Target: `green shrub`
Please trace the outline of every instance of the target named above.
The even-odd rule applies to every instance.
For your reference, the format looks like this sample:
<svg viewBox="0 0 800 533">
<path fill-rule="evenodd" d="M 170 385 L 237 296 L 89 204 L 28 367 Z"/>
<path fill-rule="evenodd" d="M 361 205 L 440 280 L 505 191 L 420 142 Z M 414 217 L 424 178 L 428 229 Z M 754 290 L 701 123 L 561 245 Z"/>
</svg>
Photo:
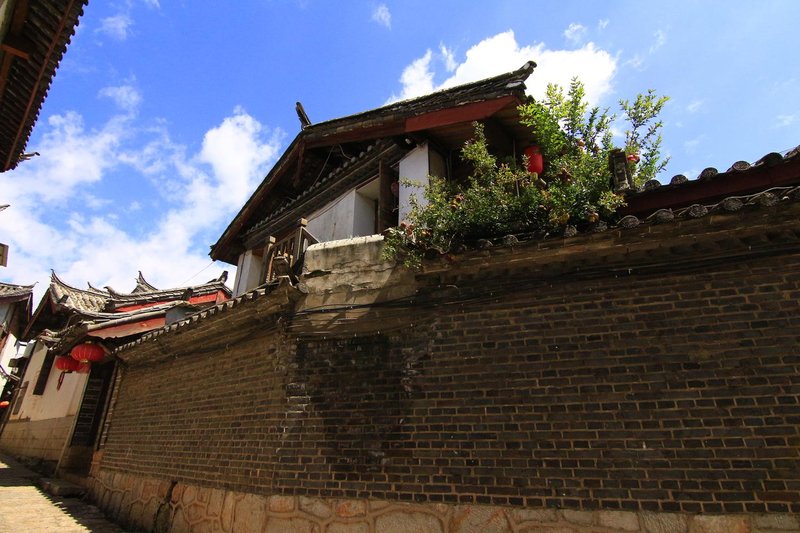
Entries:
<svg viewBox="0 0 800 533">
<path fill-rule="evenodd" d="M 587 112 L 583 85 L 574 78 L 566 96 L 558 86 L 548 85 L 546 97 L 542 102 L 532 101 L 520 107 L 521 122 L 530 127 L 543 155 L 544 167 L 541 176 L 527 172 L 525 161 L 500 162 L 489 152 L 483 126 L 476 122 L 473 138 L 464 144 L 460 157 L 472 169 L 465 183 L 455 183 L 433 175 L 422 192 L 426 202 L 420 202 L 412 194 L 409 218 L 385 233 L 384 257 L 399 260 L 409 267 L 419 267 L 425 250 L 451 251 L 480 238 L 492 238 L 512 234 L 535 234 L 541 236 L 563 231 L 566 226 L 585 226 L 610 218 L 618 207 L 624 205 L 624 198 L 611 189 L 611 178 L 608 168 L 608 154 L 613 149 L 611 125 L 615 117 L 596 107 Z M 667 98 L 657 98 L 651 90 L 646 97 L 639 96 L 633 104 L 620 102 L 632 127 L 625 135 L 629 148 L 638 152 L 644 150 L 643 169 L 636 172 L 636 163 L 631 163 L 636 180 L 647 179 L 665 166 L 659 156 L 661 122 L 653 122 Z"/>
</svg>

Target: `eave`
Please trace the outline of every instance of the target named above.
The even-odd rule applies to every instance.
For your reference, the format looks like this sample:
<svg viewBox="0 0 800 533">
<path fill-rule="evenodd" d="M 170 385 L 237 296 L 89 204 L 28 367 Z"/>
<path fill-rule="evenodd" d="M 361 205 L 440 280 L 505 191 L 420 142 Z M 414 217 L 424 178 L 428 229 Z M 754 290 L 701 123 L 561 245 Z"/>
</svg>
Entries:
<svg viewBox="0 0 800 533">
<path fill-rule="evenodd" d="M 12 169 L 17 165 L 24 150 L 59 63 L 69 43 L 88 0 L 37 0 L 33 2 L 18 0 L 13 5 L 12 20 L 7 32 L 0 36 L 0 172 Z"/>
</svg>

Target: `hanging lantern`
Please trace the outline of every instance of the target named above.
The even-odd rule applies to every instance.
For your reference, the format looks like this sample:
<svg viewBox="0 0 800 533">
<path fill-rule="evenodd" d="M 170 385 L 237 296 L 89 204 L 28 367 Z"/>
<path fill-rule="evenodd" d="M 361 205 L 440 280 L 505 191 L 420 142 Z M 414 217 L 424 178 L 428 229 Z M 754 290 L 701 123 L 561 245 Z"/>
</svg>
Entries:
<svg viewBox="0 0 800 533">
<path fill-rule="evenodd" d="M 57 356 L 55 360 L 55 365 L 56 369 L 65 372 L 77 371 L 81 363 L 71 357 L 65 356 Z"/>
<path fill-rule="evenodd" d="M 525 149 L 524 153 L 527 158 L 527 171 L 539 175 L 543 172 L 543 158 L 540 147 L 537 145 L 532 145 Z"/>
<path fill-rule="evenodd" d="M 79 374 L 89 374 L 91 370 L 91 363 L 87 362 L 78 362 L 76 361 L 78 364 L 76 371 Z"/>
<path fill-rule="evenodd" d="M 71 357 L 77 361 L 83 363 L 99 362 L 103 360 L 105 356 L 105 351 L 101 345 L 89 342 L 84 343 L 74 346 L 71 352 Z"/>
</svg>

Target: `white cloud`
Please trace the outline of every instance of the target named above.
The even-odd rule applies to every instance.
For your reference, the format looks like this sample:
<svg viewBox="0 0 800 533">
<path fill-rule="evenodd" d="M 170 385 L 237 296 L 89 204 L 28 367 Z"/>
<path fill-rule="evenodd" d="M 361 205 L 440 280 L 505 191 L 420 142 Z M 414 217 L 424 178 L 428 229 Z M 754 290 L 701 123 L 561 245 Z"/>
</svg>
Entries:
<svg viewBox="0 0 800 533">
<path fill-rule="evenodd" d="M 538 66 L 527 81 L 528 93 L 536 97 L 543 96 L 548 83 L 555 83 L 566 87 L 573 76 L 578 76 L 584 84 L 588 101 L 594 105 L 611 91 L 611 83 L 617 67 L 615 57 L 590 42 L 575 50 L 550 50 L 542 43 L 522 46 L 517 42 L 513 31 L 509 30 L 485 39 L 467 50 L 465 60 L 457 65 L 451 76 L 435 85 L 431 50 L 407 66 L 400 77 L 402 88 L 400 95 L 393 95 L 391 101 L 419 96 L 437 90 L 478 80 L 514 70 L 521 67 L 527 60 L 534 60 Z"/>
<path fill-rule="evenodd" d="M 384 4 L 380 4 L 375 7 L 372 13 L 372 20 L 388 28 L 391 28 L 391 14 L 388 7 Z"/>
<path fill-rule="evenodd" d="M 445 64 L 445 68 L 447 72 L 452 72 L 456 69 L 457 65 L 455 58 L 454 52 L 446 47 L 444 44 L 440 44 L 440 54 Z"/>
<path fill-rule="evenodd" d="M 22 164 L 13 174 L 15 179 L 3 179 L 5 175 L 0 175 L 4 197 L 14 204 L 21 204 L 27 208 L 34 205 L 49 206 L 60 205 L 75 194 L 77 188 L 100 181 L 105 173 L 116 164 L 115 155 L 120 143 L 125 137 L 127 119 L 123 117 L 114 117 L 98 130 L 87 131 L 80 115 L 74 112 L 68 112 L 63 115 L 53 115 L 46 120 L 48 129 L 35 149 L 42 155 Z"/>
<path fill-rule="evenodd" d="M 12 283 L 31 283 L 38 280 L 37 296 L 46 288 L 50 267 L 68 282 L 81 287 L 88 281 L 97 286 L 110 285 L 121 291 L 132 290 L 137 269 L 142 271 L 149 281 L 160 287 L 202 282 L 220 274 L 222 268 L 235 269 L 226 265 L 209 266 L 208 245 L 218 236 L 276 159 L 284 135 L 278 130 L 270 130 L 239 108 L 205 133 L 201 147 L 195 154 L 171 140 L 167 128 L 144 126 L 129 115 L 114 116 L 97 129 L 87 129 L 76 112 L 50 117 L 42 141 L 33 148 L 43 154 L 0 176 L 3 201 L 12 204 L 0 218 L 0 234 L 11 247 L 10 263 L 3 273 Z M 127 196 L 115 199 L 97 191 L 104 186 L 106 191 L 124 188 L 131 191 Z M 147 186 L 156 183 L 161 196 L 154 196 Z M 161 206 L 160 212 L 151 209 L 155 203 Z M 202 270 L 198 279 L 188 279 Z"/>
<path fill-rule="evenodd" d="M 624 66 L 629 66 L 635 69 L 640 69 L 644 63 L 644 59 L 642 55 L 637 53 L 629 60 L 625 61 Z"/>
<path fill-rule="evenodd" d="M 684 149 L 687 153 L 691 154 L 696 152 L 698 147 L 704 142 L 706 135 L 701 135 L 694 138 L 683 142 Z"/>
<path fill-rule="evenodd" d="M 599 30 L 603 30 L 609 25 L 610 21 L 609 19 L 602 19 L 598 21 L 598 25 L 597 25 Z"/>
<path fill-rule="evenodd" d="M 125 40 L 130 34 L 131 28 L 133 24 L 133 20 L 126 14 L 120 14 L 105 18 L 101 20 L 101 25 L 96 31 L 121 41 Z"/>
<path fill-rule="evenodd" d="M 401 100 L 415 97 L 432 92 L 434 91 L 433 74 L 431 67 L 432 54 L 431 50 L 427 50 L 422 57 L 415 60 L 404 69 L 399 80 L 404 88 L 399 96 L 392 95 L 389 101 Z"/>
<path fill-rule="evenodd" d="M 796 123 L 798 118 L 797 114 L 784 114 L 776 116 L 777 126 L 780 127 L 787 127 L 792 125 Z"/>
<path fill-rule="evenodd" d="M 98 96 L 108 98 L 114 101 L 116 105 L 125 111 L 130 112 L 136 111 L 141 101 L 141 95 L 136 88 L 130 85 L 122 85 L 120 86 L 111 86 L 103 88 L 99 91 Z"/>
<path fill-rule="evenodd" d="M 700 110 L 703 106 L 704 105 L 704 101 L 700 100 L 693 100 L 693 101 L 689 103 L 686 109 L 689 113 L 695 113 Z"/>
<path fill-rule="evenodd" d="M 649 53 L 652 54 L 662 47 L 663 47 L 666 42 L 667 36 L 665 30 L 657 30 L 654 34 L 655 40 L 649 49 Z"/>
<path fill-rule="evenodd" d="M 577 44 L 581 43 L 585 36 L 587 30 L 586 27 L 578 23 L 570 23 L 567 29 L 563 32 L 566 39 L 571 42 Z"/>
</svg>

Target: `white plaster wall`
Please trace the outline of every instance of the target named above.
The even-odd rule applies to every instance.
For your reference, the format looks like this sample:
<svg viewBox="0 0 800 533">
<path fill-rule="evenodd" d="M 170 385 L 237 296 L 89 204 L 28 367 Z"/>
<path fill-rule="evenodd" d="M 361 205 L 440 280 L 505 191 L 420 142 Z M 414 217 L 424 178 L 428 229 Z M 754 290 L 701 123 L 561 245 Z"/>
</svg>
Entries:
<svg viewBox="0 0 800 533">
<path fill-rule="evenodd" d="M 415 196 L 418 204 L 423 207 L 427 203 L 423 194 L 423 187 L 429 183 L 429 175 L 445 176 L 445 166 L 444 159 L 436 152 L 430 149 L 427 142 L 410 151 L 399 163 L 400 188 L 399 193 L 399 221 L 406 219 L 411 209 L 411 195 Z"/>
<path fill-rule="evenodd" d="M 366 236 L 375 234 L 375 199 L 356 193 L 354 200 L 354 224 L 352 237 Z"/>
<path fill-rule="evenodd" d="M 0 352 L 0 365 L 6 372 L 10 372 L 9 361 L 17 356 L 17 338 L 13 335 L 9 334 L 5 339 L 5 343 Z M 9 316 L 13 310 L 13 304 L 0 305 L 0 321 L 7 317 L 10 320 Z M 0 390 L 2 390 L 5 385 L 7 380 L 0 374 Z M 0 340 L 0 344 L 4 341 Z"/>
<path fill-rule="evenodd" d="M 252 250 L 249 250 L 240 255 L 237 267 L 236 280 L 234 286 L 234 296 L 240 295 L 258 286 L 262 281 L 260 278 L 263 256 L 259 254 L 255 254 Z"/>
<path fill-rule="evenodd" d="M 88 380 L 88 374 L 69 373 L 65 375 L 61 388 L 57 389 L 59 377 L 62 373 L 53 366 L 49 376 L 43 395 L 34 395 L 33 393 L 47 349 L 42 345 L 38 345 L 34 349 L 22 380 L 28 384 L 19 412 L 15 415 L 10 415 L 10 420 L 28 419 L 32 421 L 49 419 L 75 415 L 78 411 L 85 387 Z"/>
<path fill-rule="evenodd" d="M 307 229 L 319 242 L 325 242 L 353 237 L 354 227 L 354 216 L 356 197 L 356 190 L 351 190 L 309 217 Z"/>
</svg>

